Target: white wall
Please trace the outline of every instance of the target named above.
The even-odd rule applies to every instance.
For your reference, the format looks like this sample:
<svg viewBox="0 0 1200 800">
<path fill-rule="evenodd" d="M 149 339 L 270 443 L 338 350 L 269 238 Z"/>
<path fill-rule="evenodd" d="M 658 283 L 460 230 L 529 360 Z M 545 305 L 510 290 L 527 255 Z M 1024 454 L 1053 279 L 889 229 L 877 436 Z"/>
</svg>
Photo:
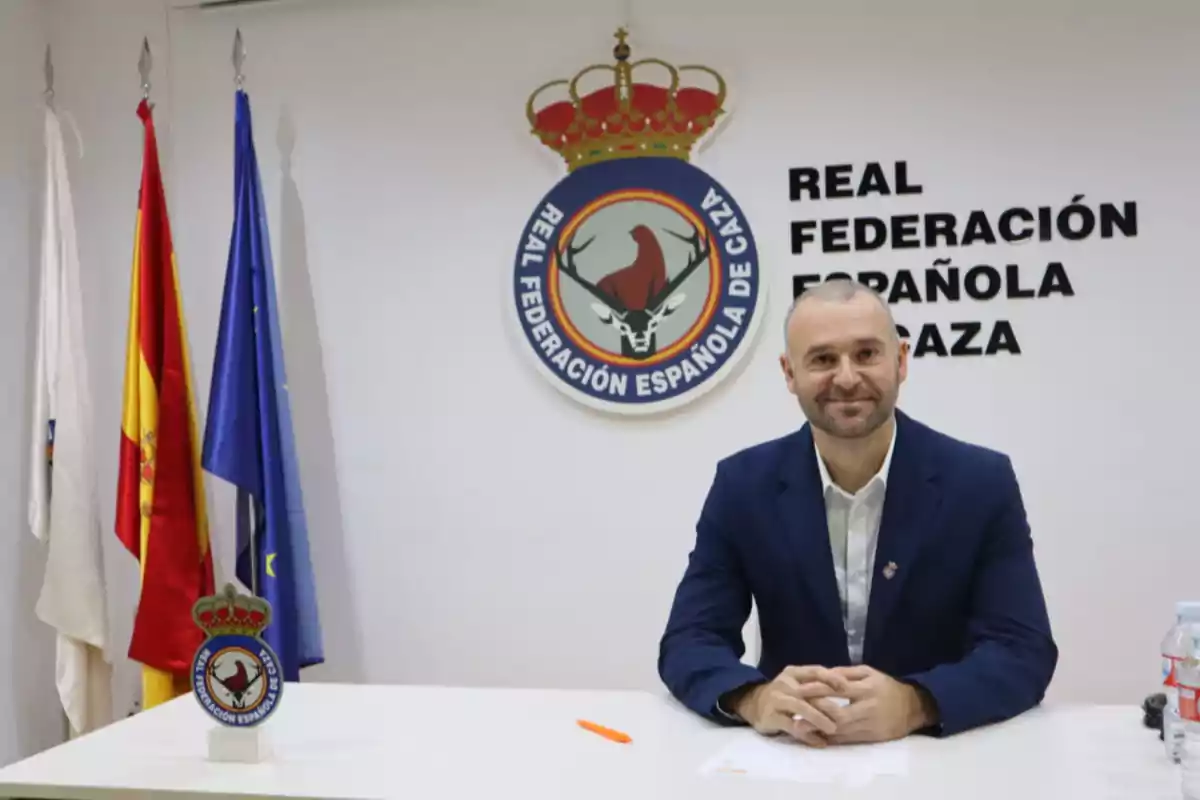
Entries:
<svg viewBox="0 0 1200 800">
<path fill-rule="evenodd" d="M 28 370 L 32 360 L 27 345 L 31 332 L 32 279 L 40 228 L 41 170 L 41 68 L 45 21 L 33 0 L 0 0 L 0 284 L 0 375 L 4 375 L 0 405 L 0 481 L 0 567 L 0 599 L 0 764 L 34 753 L 60 739 L 64 728 L 54 689 L 53 632 L 35 618 L 33 610 L 41 580 L 44 556 L 26 523 L 27 462 L 29 426 Z"/>
<path fill-rule="evenodd" d="M 871 255 L 792 256 L 787 226 L 799 217 L 1064 205 L 1078 192 L 1092 202 L 1137 200 L 1140 234 L 1131 240 L 1037 243 L 949 253 L 957 264 L 1020 263 L 1027 282 L 1051 259 L 1065 262 L 1076 298 L 896 308 L 901 322 L 1012 319 L 1025 351 L 1020 357 L 920 359 L 913 366 L 902 406 L 940 429 L 1012 453 L 1022 482 L 1062 658 L 1052 698 L 1135 703 L 1156 686 L 1158 642 L 1175 599 L 1198 593 L 1191 566 L 1200 554 L 1190 468 L 1200 431 L 1192 421 L 1191 341 L 1177 332 L 1200 285 L 1191 267 L 1197 132 L 1195 18 L 1165 3 L 1143 4 L 1138 15 L 1091 3 L 1086 24 L 1074 5 L 923 3 L 756 4 L 753 10 L 694 0 L 635 4 L 634 53 L 710 64 L 729 78 L 738 111 L 702 163 L 736 195 L 754 228 L 773 303 L 760 341 L 739 377 L 684 412 L 656 420 L 614 421 L 573 407 L 531 369 L 507 323 L 511 259 L 526 218 L 559 173 L 526 130 L 522 106 L 533 87 L 607 58 L 624 4 L 509 3 L 504 14 L 472 3 L 295 2 L 220 12 L 167 11 L 151 0 L 96 4 L 59 0 L 51 9 L 51 34 L 64 50 L 60 92 L 79 118 L 90 153 L 77 171 L 80 234 L 101 300 L 88 319 L 98 347 L 98 430 L 110 429 L 100 486 L 115 486 L 121 355 L 139 152 L 137 53 L 143 32 L 151 37 L 169 193 L 201 408 L 205 409 L 231 212 L 232 32 L 241 26 L 282 296 L 291 381 L 330 664 L 313 676 L 368 681 L 655 688 L 656 644 L 716 459 L 742 446 L 789 431 L 802 421 L 777 372 L 780 327 L 793 273 L 926 268 L 941 251 L 889 251 Z M 906 159 L 927 192 L 920 198 L 789 204 L 786 178 L 790 166 Z M 110 558 L 116 637 L 125 641 L 135 572 L 127 557 Z M 229 551 L 227 493 L 214 487 L 216 533 Z"/>
</svg>

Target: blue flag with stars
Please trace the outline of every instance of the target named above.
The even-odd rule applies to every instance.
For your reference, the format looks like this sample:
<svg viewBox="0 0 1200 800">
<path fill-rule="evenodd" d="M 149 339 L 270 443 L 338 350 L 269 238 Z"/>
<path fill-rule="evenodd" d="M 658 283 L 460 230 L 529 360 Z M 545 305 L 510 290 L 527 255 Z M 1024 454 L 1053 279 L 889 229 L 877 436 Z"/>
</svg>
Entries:
<svg viewBox="0 0 1200 800">
<path fill-rule="evenodd" d="M 234 196 L 235 207 L 202 457 L 202 468 L 237 487 L 237 576 L 254 593 L 272 603 L 272 621 L 262 635 L 278 656 L 286 681 L 297 681 L 302 667 L 324 662 L 323 648 L 285 372 L 267 222 L 254 143 L 249 98 L 241 88 L 236 93 Z"/>
</svg>

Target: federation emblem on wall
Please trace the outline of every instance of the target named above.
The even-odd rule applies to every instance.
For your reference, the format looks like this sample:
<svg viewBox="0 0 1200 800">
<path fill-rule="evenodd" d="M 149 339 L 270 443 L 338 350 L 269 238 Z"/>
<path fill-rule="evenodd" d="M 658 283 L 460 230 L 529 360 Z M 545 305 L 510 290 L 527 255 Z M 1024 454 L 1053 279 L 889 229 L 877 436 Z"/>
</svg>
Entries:
<svg viewBox="0 0 1200 800">
<path fill-rule="evenodd" d="M 271 622 L 271 604 L 263 598 L 239 594 L 233 584 L 227 584 L 223 593 L 198 600 L 193 609 L 194 620 L 204 631 L 207 637 L 194 658 L 191 674 L 193 692 L 202 707 L 217 721 L 230 727 L 251 727 L 261 723 L 277 708 L 284 682 L 276 655 L 260 634 Z"/>
<path fill-rule="evenodd" d="M 716 71 L 704 66 L 675 66 L 654 57 L 631 62 L 626 30 L 616 31 L 615 64 L 587 66 L 573 78 L 551 81 L 532 92 L 525 110 L 534 135 L 566 162 L 567 175 L 543 198 L 522 232 L 513 272 L 514 311 L 540 370 L 558 389 L 592 408 L 634 415 L 678 407 L 702 395 L 729 374 L 750 345 L 765 310 L 765 291 L 753 235 L 739 205 L 721 184 L 690 162 L 697 145 L 725 111 L 726 83 Z"/>
</svg>

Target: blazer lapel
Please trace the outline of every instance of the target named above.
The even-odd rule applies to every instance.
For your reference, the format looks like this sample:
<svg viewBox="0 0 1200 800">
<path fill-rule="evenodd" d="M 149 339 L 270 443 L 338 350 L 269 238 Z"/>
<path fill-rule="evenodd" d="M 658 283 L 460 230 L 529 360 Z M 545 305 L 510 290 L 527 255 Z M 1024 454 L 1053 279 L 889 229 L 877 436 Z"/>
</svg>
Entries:
<svg viewBox="0 0 1200 800">
<path fill-rule="evenodd" d="M 888 480 L 885 500 L 876 549 L 868 611 L 864 657 L 868 657 L 883 631 L 923 546 L 933 531 L 941 498 L 935 470 L 927 458 L 920 427 L 897 410 L 897 438 Z"/>
<path fill-rule="evenodd" d="M 779 504 L 782 534 L 799 567 L 801 582 L 811 598 L 816 617 L 845 645 L 845 635 L 829 537 L 826 511 L 810 426 L 805 425 L 797 434 L 783 464 Z"/>
</svg>

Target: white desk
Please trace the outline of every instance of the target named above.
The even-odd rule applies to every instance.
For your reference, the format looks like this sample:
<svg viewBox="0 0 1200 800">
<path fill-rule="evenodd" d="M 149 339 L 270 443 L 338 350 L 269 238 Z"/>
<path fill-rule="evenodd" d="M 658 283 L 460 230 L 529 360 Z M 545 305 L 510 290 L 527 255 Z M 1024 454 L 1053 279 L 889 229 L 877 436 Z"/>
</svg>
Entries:
<svg viewBox="0 0 1200 800">
<path fill-rule="evenodd" d="M 1138 707 L 1043 707 L 1008 723 L 946 739 L 911 738 L 907 777 L 879 777 L 864 788 L 700 776 L 699 767 L 736 737 L 757 736 L 747 729 L 724 729 L 701 720 L 664 697 L 653 694 L 308 684 L 288 684 L 278 711 L 268 724 L 276 752 L 275 763 L 259 765 L 212 764 L 205 761 L 208 719 L 191 696 L 181 698 L 0 770 L 0 797 L 112 800 L 131 798 L 289 797 L 294 798 L 423 798 L 455 800 L 635 800 L 653 798 L 756 800 L 860 797 L 923 800 L 1069 800 L 1179 800 L 1181 793 L 1177 768 L 1168 764 L 1158 734 L 1142 727 Z M 575 726 L 581 717 L 627 732 L 634 742 L 619 745 Z"/>
</svg>

